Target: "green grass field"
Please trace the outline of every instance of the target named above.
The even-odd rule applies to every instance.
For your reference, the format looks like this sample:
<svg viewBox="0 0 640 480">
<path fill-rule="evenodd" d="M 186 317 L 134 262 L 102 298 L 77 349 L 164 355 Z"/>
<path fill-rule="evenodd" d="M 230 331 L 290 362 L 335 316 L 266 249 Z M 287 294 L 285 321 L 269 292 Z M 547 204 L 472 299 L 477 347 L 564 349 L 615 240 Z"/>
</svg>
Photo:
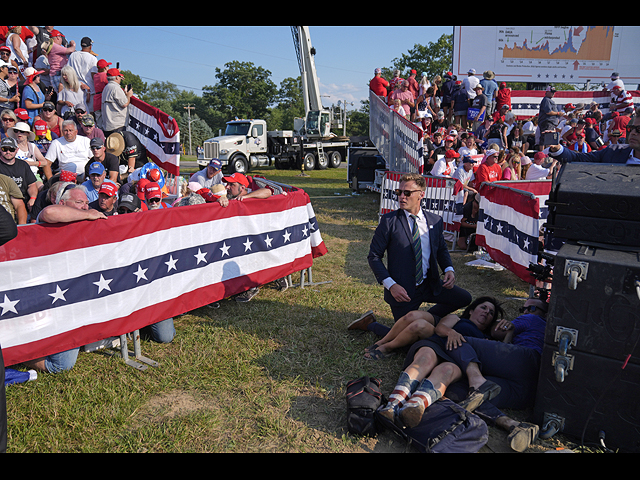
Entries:
<svg viewBox="0 0 640 480">
<path fill-rule="evenodd" d="M 204 307 L 174 318 L 177 335 L 172 345 L 160 345 L 143 341 L 142 353 L 161 365 L 142 372 L 124 365 L 120 358 L 99 353 L 81 353 L 72 371 L 56 375 L 40 374 L 37 381 L 7 387 L 8 452 L 154 452 L 304 452 L 308 453 L 371 452 L 402 452 L 405 446 L 389 433 L 373 438 L 355 438 L 346 433 L 345 383 L 364 374 L 381 377 L 385 394 L 390 393 L 400 372 L 403 359 L 400 355 L 376 363 L 363 359 L 363 349 L 374 342 L 370 333 L 346 331 L 347 324 L 367 310 L 373 310 L 380 321 L 391 324 L 391 315 L 366 261 L 369 244 L 378 219 L 379 195 L 372 193 L 353 195 L 347 185 L 345 168 L 310 172 L 310 177 L 299 177 L 295 171 L 282 171 L 271 168 L 252 172 L 306 189 L 311 198 L 329 254 L 314 261 L 313 282 L 324 283 L 280 292 L 265 285 L 258 296 L 245 305 L 224 299 L 218 309 Z M 529 287 L 508 271 L 481 270 L 463 265 L 474 256 L 456 252 L 452 253 L 459 284 L 474 295 L 491 294 L 505 301 L 508 318 L 515 318 Z M 505 433 L 491 428 L 491 440 L 482 452 L 508 452 Z M 568 445 L 556 438 L 532 446 L 527 452 L 540 452 Z M 517 418 L 525 419 L 531 412 L 509 412 Z"/>
</svg>

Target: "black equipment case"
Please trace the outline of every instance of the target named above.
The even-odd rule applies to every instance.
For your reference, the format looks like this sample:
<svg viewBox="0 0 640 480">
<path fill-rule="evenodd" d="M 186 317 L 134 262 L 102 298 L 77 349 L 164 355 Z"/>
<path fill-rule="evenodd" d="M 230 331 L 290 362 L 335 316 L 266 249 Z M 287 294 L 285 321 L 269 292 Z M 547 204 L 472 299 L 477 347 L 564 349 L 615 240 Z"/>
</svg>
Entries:
<svg viewBox="0 0 640 480">
<path fill-rule="evenodd" d="M 549 212 L 546 227 L 552 231 L 554 237 L 570 240 L 583 241 L 622 246 L 640 247 L 640 165 L 608 164 L 575 162 L 564 164 L 556 179 L 548 200 Z"/>
<path fill-rule="evenodd" d="M 553 280 L 538 387 L 534 410 L 536 421 L 541 427 L 541 435 L 554 428 L 566 435 L 586 444 L 598 444 L 603 437 L 607 448 L 630 452 L 640 452 L 640 290 L 635 283 L 640 280 L 640 254 L 636 252 L 566 243 L 557 254 L 554 263 Z"/>
</svg>

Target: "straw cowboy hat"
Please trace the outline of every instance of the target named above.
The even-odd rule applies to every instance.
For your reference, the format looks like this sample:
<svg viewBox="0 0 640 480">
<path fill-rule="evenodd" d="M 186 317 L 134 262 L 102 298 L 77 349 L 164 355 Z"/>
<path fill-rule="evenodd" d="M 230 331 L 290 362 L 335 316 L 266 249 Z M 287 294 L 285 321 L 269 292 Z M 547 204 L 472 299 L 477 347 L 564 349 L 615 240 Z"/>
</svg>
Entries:
<svg viewBox="0 0 640 480">
<path fill-rule="evenodd" d="M 490 70 L 488 70 L 483 73 L 483 77 L 488 80 L 491 80 L 495 78 L 495 73 Z"/>
<path fill-rule="evenodd" d="M 108 153 L 110 153 L 118 157 L 121 155 L 125 147 L 125 143 L 124 139 L 122 135 L 118 133 L 112 133 L 106 140 L 105 145 Z"/>
</svg>

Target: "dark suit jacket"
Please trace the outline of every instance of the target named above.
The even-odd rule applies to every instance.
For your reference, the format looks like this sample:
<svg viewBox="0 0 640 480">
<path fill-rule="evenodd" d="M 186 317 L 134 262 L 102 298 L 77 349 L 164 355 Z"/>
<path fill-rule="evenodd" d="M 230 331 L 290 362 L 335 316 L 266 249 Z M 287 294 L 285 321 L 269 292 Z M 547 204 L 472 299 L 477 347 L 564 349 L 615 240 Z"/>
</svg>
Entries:
<svg viewBox="0 0 640 480">
<path fill-rule="evenodd" d="M 404 287 L 410 297 L 413 298 L 416 290 L 415 279 L 415 265 L 411 231 L 409 223 L 403 210 L 400 209 L 382 216 L 371 243 L 368 258 L 369 264 L 377 280 L 381 284 L 387 277 L 391 277 L 397 283 Z M 431 252 L 426 281 L 434 294 L 438 295 L 442 288 L 438 266 L 444 271 L 447 267 L 453 266 L 443 234 L 443 221 L 441 217 L 423 210 L 429 229 Z M 384 294 L 385 301 L 392 306 L 399 305 L 386 288 Z M 386 252 L 387 256 L 387 266 L 382 262 Z"/>
<path fill-rule="evenodd" d="M 631 147 L 627 144 L 623 144 L 621 145 L 612 145 L 604 149 L 590 152 L 588 153 L 577 152 L 564 147 L 563 151 L 560 155 L 549 154 L 554 158 L 569 162 L 590 162 L 612 164 L 625 164 L 627 161 L 631 152 Z"/>
</svg>

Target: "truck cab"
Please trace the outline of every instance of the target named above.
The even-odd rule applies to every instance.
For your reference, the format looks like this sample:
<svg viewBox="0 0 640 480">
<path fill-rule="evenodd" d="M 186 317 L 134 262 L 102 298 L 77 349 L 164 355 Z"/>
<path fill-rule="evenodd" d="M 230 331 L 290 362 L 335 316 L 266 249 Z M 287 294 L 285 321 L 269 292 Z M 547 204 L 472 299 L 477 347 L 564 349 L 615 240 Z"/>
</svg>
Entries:
<svg viewBox="0 0 640 480">
<path fill-rule="evenodd" d="M 265 120 L 236 120 L 227 122 L 226 130 L 224 135 L 206 140 L 204 144 L 204 156 L 198 158 L 198 165 L 205 167 L 213 157 L 219 159 L 229 173 L 239 172 L 245 174 L 252 168 L 268 166 L 270 162 L 267 152 L 267 130 Z"/>
</svg>

